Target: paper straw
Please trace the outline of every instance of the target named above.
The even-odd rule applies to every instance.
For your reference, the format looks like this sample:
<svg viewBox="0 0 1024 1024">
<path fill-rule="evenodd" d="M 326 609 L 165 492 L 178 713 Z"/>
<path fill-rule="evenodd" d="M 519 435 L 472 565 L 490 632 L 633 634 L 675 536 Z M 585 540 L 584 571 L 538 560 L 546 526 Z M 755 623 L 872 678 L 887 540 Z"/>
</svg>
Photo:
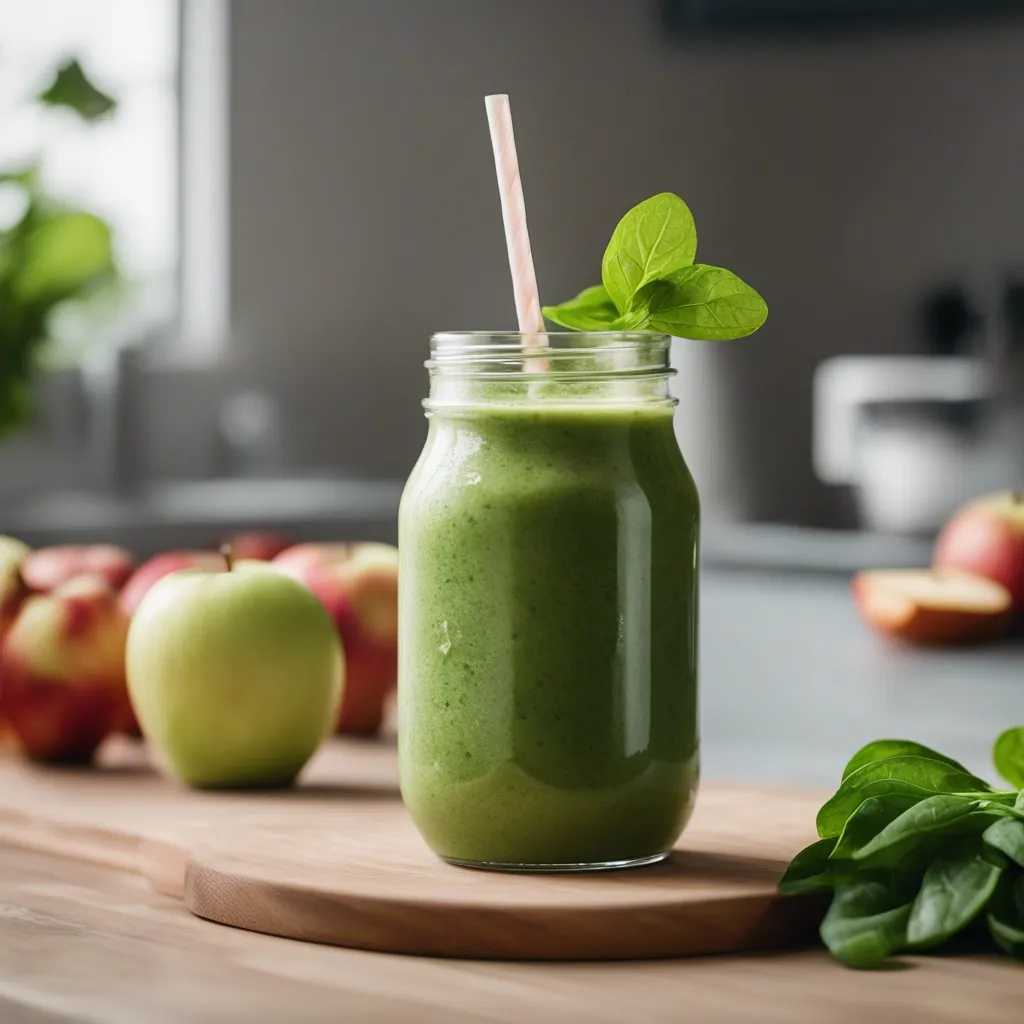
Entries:
<svg viewBox="0 0 1024 1024">
<path fill-rule="evenodd" d="M 527 225 L 525 205 L 516 149 L 508 95 L 486 95 L 485 100 L 500 195 L 506 242 L 513 285 L 519 330 L 523 333 L 540 335 L 534 341 L 535 345 L 545 345 L 544 325 Z"/>
</svg>

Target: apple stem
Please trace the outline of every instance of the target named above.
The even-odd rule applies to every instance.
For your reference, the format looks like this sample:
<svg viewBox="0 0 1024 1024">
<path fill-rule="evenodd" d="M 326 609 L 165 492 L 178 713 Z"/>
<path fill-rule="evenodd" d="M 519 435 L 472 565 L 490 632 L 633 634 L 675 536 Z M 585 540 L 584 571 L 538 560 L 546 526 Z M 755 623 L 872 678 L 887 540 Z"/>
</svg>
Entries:
<svg viewBox="0 0 1024 1024">
<path fill-rule="evenodd" d="M 220 547 L 220 553 L 223 557 L 225 561 L 226 569 L 229 572 L 233 571 L 234 565 L 234 558 L 232 552 L 232 548 L 230 544 L 225 544 Z"/>
<path fill-rule="evenodd" d="M 1011 499 L 1013 504 L 1016 505 L 1020 504 L 1024 498 L 1020 489 L 1014 489 L 1011 493 Z"/>
</svg>

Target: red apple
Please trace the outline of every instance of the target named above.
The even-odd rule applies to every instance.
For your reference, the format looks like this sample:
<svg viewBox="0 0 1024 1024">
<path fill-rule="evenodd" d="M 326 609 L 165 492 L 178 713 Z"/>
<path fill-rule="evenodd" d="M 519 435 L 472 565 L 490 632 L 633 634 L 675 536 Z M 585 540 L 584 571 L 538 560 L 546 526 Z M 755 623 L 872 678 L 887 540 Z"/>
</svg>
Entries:
<svg viewBox="0 0 1024 1024">
<path fill-rule="evenodd" d="M 374 735 L 380 728 L 388 695 L 395 689 L 397 678 L 398 583 L 398 550 L 390 545 L 374 543 L 324 543 L 298 545 L 279 555 L 273 562 L 279 569 L 307 586 L 327 608 L 341 636 L 346 668 L 346 680 L 337 726 L 337 732 L 359 735 Z"/>
<path fill-rule="evenodd" d="M 128 618 L 118 604 L 117 593 L 97 576 L 81 576 L 47 594 L 30 596 L 4 639 L 2 649 L 3 674 L 0 689 L 0 711 L 16 737 L 21 750 L 31 758 L 53 762 L 84 763 L 90 761 L 102 741 L 124 721 L 128 700 L 125 672 L 125 652 Z"/>
<path fill-rule="evenodd" d="M 981 498 L 960 510 L 943 529 L 936 544 L 933 563 L 937 567 L 959 569 L 986 577 L 1001 584 L 1009 590 L 1016 610 L 1024 609 L 1024 497 L 1018 492 L 1007 492 Z"/>
<path fill-rule="evenodd" d="M 170 573 L 184 569 L 198 569 L 206 571 L 218 571 L 224 568 L 224 556 L 216 552 L 203 550 L 173 550 L 155 556 L 142 564 L 134 573 L 125 585 L 120 597 L 121 606 L 129 616 L 133 615 L 145 595 L 156 582 Z"/>
<path fill-rule="evenodd" d="M 101 577 L 112 589 L 119 590 L 132 573 L 134 562 L 132 555 L 124 549 L 113 545 L 99 544 L 95 545 L 62 545 L 40 549 L 28 555 L 21 567 L 21 576 L 30 590 L 46 594 L 78 576 L 91 575 Z"/>
<path fill-rule="evenodd" d="M 956 570 L 877 570 L 859 573 L 853 581 L 854 596 L 865 620 L 883 633 L 906 641 L 927 644 L 950 644 L 974 642 L 997 635 L 1005 629 L 1011 617 L 1011 597 L 1005 587 L 988 579 Z"/>
<path fill-rule="evenodd" d="M 233 558 L 238 561 L 245 560 L 270 561 L 293 545 L 292 541 L 278 534 L 267 531 L 250 531 L 240 533 L 228 539 L 226 543 L 230 549 Z"/>
</svg>

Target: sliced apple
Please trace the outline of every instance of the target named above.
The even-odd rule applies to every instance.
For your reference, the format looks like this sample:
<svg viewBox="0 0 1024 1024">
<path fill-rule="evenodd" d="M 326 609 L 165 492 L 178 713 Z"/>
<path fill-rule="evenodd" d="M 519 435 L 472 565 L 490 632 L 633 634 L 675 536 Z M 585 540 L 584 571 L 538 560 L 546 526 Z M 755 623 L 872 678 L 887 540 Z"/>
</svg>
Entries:
<svg viewBox="0 0 1024 1024">
<path fill-rule="evenodd" d="M 1012 598 L 1008 590 L 1000 584 L 982 577 L 956 570 L 935 569 L 931 570 L 873 570 L 858 574 L 853 581 L 853 591 L 861 613 L 867 622 L 884 633 L 903 640 L 926 644 L 947 644 L 968 643 L 995 636 L 1007 627 L 1011 619 Z"/>
</svg>

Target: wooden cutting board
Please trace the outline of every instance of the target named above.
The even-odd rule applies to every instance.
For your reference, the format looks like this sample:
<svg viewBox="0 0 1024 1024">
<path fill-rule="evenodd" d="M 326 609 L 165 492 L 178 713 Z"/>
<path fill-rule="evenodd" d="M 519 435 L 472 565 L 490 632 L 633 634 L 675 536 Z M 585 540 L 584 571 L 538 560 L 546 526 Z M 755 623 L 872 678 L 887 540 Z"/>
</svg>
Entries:
<svg viewBox="0 0 1024 1024">
<path fill-rule="evenodd" d="M 0 758 L 0 841 L 139 873 L 161 891 L 182 898 L 193 914 L 229 925 L 304 940 L 392 952 L 497 959 L 629 959 L 788 946 L 812 938 L 821 910 L 809 901 L 778 896 L 774 887 L 791 855 L 815 838 L 813 822 L 822 794 L 703 785 L 693 820 L 669 860 L 654 867 L 589 875 L 507 875 L 458 869 L 440 862 L 423 844 L 400 803 L 392 742 L 329 743 L 309 767 L 298 789 L 266 793 L 205 793 L 188 791 L 154 773 L 141 745 L 115 744 L 107 748 L 99 770 L 41 769 L 11 757 Z"/>
</svg>

